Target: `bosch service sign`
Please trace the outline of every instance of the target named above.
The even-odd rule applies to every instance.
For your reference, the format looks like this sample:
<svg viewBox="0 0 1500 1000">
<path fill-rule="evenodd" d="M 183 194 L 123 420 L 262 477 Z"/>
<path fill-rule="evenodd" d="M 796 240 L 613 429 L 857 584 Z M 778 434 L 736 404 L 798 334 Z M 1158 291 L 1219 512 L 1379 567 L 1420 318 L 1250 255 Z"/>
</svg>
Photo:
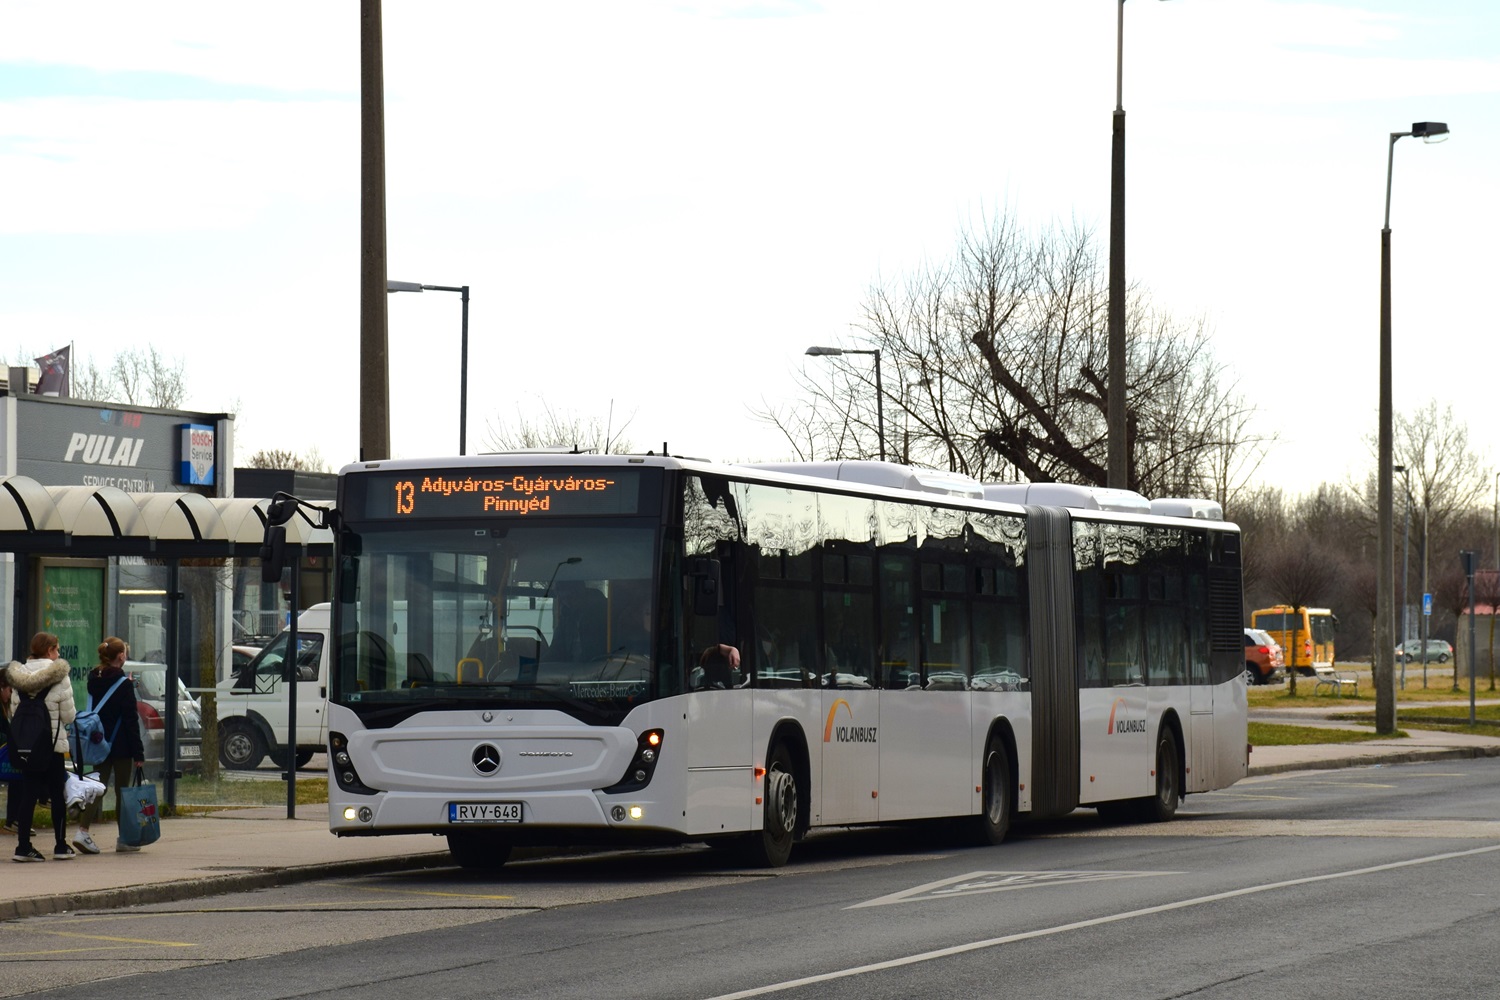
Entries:
<svg viewBox="0 0 1500 1000">
<path fill-rule="evenodd" d="M 214 423 L 183 421 L 213 416 L 181 411 L 111 408 L 68 402 L 15 397 L 17 421 L 15 472 L 47 485 L 111 486 L 132 493 L 171 491 L 183 485 L 212 486 L 215 482 L 216 433 Z"/>
<path fill-rule="evenodd" d="M 188 485 L 212 485 L 214 481 L 215 433 L 211 426 L 199 424 L 183 424 L 180 428 L 180 451 L 181 455 L 179 481 Z"/>
</svg>

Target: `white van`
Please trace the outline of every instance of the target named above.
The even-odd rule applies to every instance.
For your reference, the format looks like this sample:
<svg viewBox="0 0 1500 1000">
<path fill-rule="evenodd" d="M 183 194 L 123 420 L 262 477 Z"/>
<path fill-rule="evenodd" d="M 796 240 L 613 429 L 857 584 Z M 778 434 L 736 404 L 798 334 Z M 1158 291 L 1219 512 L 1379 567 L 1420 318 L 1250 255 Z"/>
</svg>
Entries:
<svg viewBox="0 0 1500 1000">
<path fill-rule="evenodd" d="M 288 733 L 288 683 L 290 672 L 286 667 L 289 633 L 282 631 L 236 676 L 216 685 L 219 759 L 224 767 L 237 770 L 255 769 L 268 754 L 279 767 L 287 767 L 286 744 Z M 323 602 L 305 609 L 298 618 L 296 767 L 302 767 L 326 746 L 331 605 Z"/>
</svg>

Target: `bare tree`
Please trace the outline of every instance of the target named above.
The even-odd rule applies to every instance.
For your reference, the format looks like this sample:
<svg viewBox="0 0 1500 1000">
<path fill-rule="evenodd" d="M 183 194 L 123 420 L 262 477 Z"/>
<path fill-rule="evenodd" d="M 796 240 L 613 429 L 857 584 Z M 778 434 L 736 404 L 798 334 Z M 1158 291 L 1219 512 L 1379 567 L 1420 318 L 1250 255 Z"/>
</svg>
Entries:
<svg viewBox="0 0 1500 1000">
<path fill-rule="evenodd" d="M 261 449 L 251 455 L 246 462 L 246 468 L 263 469 L 296 470 L 315 472 L 326 472 L 330 471 L 326 462 L 321 456 L 317 448 L 313 446 L 303 455 L 288 449 L 279 448 Z"/>
<path fill-rule="evenodd" d="M 877 397 L 873 365 L 859 356 L 829 359 L 797 379 L 809 405 L 757 414 L 780 429 L 801 458 L 872 457 L 879 451 L 878 416 L 888 413 L 886 452 L 913 462 L 961 471 L 977 478 L 1106 484 L 1107 285 L 1090 230 L 1080 227 L 1028 236 L 1006 217 L 962 233 L 952 261 L 919 269 L 902 282 L 876 283 L 862 308 L 863 350 L 880 351 L 884 394 Z M 1251 407 L 1221 385 L 1222 367 L 1213 360 L 1204 323 L 1183 324 L 1153 306 L 1137 288 L 1130 309 L 1128 399 L 1132 487 L 1153 494 L 1206 495 L 1225 501 L 1259 460 L 1257 439 L 1247 432 Z"/>
<path fill-rule="evenodd" d="M 612 410 L 609 418 L 585 417 L 566 411 L 555 410 L 549 405 L 543 404 L 541 419 L 535 419 L 518 407 L 517 418 L 513 424 L 486 421 L 486 446 L 495 451 L 530 450 L 557 448 L 579 452 L 594 452 L 604 454 L 622 454 L 634 450 L 631 442 L 621 436 L 633 418 L 627 418 L 619 428 L 612 428 Z"/>
<path fill-rule="evenodd" d="M 181 408 L 186 402 L 186 380 L 184 362 L 180 359 L 170 361 L 153 347 L 143 349 L 129 348 L 115 355 L 107 369 L 101 369 L 92 359 L 73 352 L 69 375 L 69 397 L 82 400 L 173 408 Z M 16 355 L 21 359 L 17 364 L 32 366 L 35 354 L 22 349 Z"/>
<path fill-rule="evenodd" d="M 70 394 L 72 398 L 84 400 L 104 402 L 111 401 L 110 381 L 91 358 L 74 359 L 73 369 L 70 373 Z"/>
<path fill-rule="evenodd" d="M 1334 583 L 1345 570 L 1336 551 L 1326 548 L 1313 537 L 1304 536 L 1300 533 L 1282 535 L 1266 555 L 1264 563 L 1264 577 L 1266 585 L 1278 602 L 1297 610 L 1324 603 Z M 1289 668 L 1289 694 L 1296 696 L 1296 671 Z"/>
<path fill-rule="evenodd" d="M 168 408 L 179 408 L 186 402 L 186 382 L 183 363 L 180 359 L 172 364 L 151 345 L 143 350 L 135 348 L 128 349 L 116 355 L 111 365 L 109 376 L 123 403 Z"/>
<path fill-rule="evenodd" d="M 1497 609 L 1500 609 L 1500 570 L 1479 570 L 1475 576 L 1475 604 L 1488 608 L 1487 631 L 1489 680 L 1489 691 L 1496 691 L 1496 639 Z"/>
<path fill-rule="evenodd" d="M 1455 622 L 1462 622 L 1468 609 L 1469 591 L 1467 578 L 1458 559 L 1454 558 L 1449 562 L 1445 562 L 1436 575 L 1433 584 L 1434 603 L 1452 616 Z M 1451 690 L 1457 693 L 1460 689 L 1460 665 L 1457 652 L 1461 644 L 1455 640 L 1453 644 L 1455 652 L 1452 662 L 1453 670 Z M 1475 656 L 1478 652 L 1472 649 L 1467 652 L 1469 657 Z"/>
</svg>

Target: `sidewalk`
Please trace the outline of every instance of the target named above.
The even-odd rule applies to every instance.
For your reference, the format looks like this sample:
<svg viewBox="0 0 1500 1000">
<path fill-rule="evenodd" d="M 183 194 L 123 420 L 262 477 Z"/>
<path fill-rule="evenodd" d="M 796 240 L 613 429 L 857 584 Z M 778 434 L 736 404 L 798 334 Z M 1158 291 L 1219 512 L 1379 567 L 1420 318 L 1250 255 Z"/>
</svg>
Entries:
<svg viewBox="0 0 1500 1000">
<path fill-rule="evenodd" d="M 451 864 L 444 839 L 427 835 L 337 839 L 328 830 L 326 805 L 299 805 L 295 821 L 286 818 L 285 806 L 225 811 L 208 815 L 165 819 L 161 841 L 136 853 L 114 854 L 112 836 L 98 837 L 104 853 L 64 862 L 13 864 L 8 860 L 17 843 L 12 835 L 0 837 L 0 921 L 81 909 L 104 909 L 171 901 L 305 881 Z M 1500 738 L 1412 729 L 1410 738 L 1356 743 L 1257 748 L 1251 754 L 1251 776 L 1290 771 L 1500 755 Z M 34 833 L 33 843 L 50 855 L 51 828 Z M 1251 717 L 1269 721 L 1269 717 L 1253 711 Z M 112 834 L 110 826 L 101 823 L 101 833 Z M 1316 718 L 1298 718 L 1302 724 L 1314 723 Z"/>
</svg>

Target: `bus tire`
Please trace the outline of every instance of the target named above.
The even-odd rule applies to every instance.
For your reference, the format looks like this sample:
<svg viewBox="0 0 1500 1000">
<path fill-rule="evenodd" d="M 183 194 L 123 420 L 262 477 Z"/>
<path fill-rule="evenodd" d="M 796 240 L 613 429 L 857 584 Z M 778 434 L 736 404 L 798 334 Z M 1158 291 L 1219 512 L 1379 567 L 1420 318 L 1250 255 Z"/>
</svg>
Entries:
<svg viewBox="0 0 1500 1000">
<path fill-rule="evenodd" d="M 467 830 L 450 832 L 446 836 L 450 854 L 459 867 L 471 870 L 496 870 L 504 866 L 511 854 L 512 846 L 503 835 L 491 831 Z"/>
<path fill-rule="evenodd" d="M 232 770 L 253 770 L 261 763 L 267 752 L 266 742 L 254 725 L 244 719 L 236 718 L 222 722 L 219 731 L 219 757 L 221 765 Z"/>
<path fill-rule="evenodd" d="M 784 866 L 789 858 L 799 824 L 799 799 L 793 755 L 784 741 L 779 740 L 773 745 L 767 760 L 762 800 L 763 806 L 763 826 L 761 830 L 747 835 L 742 844 L 742 856 L 746 863 L 754 867 L 774 868 Z"/>
<path fill-rule="evenodd" d="M 1115 825 L 1131 821 L 1136 817 L 1136 800 L 1118 800 L 1098 803 L 1095 806 L 1100 821 L 1110 825 Z"/>
<path fill-rule="evenodd" d="M 1140 802 L 1140 818 L 1146 822 L 1166 822 L 1173 818 L 1181 799 L 1181 767 L 1180 754 L 1175 736 L 1171 729 L 1164 727 L 1158 735 L 1156 754 L 1155 795 Z"/>
<path fill-rule="evenodd" d="M 1009 757 L 1003 738 L 993 733 L 988 740 L 982 760 L 981 804 L 982 810 L 974 825 L 976 838 L 981 846 L 993 846 L 1003 842 L 1009 830 L 1013 808 L 1013 795 Z"/>
</svg>

